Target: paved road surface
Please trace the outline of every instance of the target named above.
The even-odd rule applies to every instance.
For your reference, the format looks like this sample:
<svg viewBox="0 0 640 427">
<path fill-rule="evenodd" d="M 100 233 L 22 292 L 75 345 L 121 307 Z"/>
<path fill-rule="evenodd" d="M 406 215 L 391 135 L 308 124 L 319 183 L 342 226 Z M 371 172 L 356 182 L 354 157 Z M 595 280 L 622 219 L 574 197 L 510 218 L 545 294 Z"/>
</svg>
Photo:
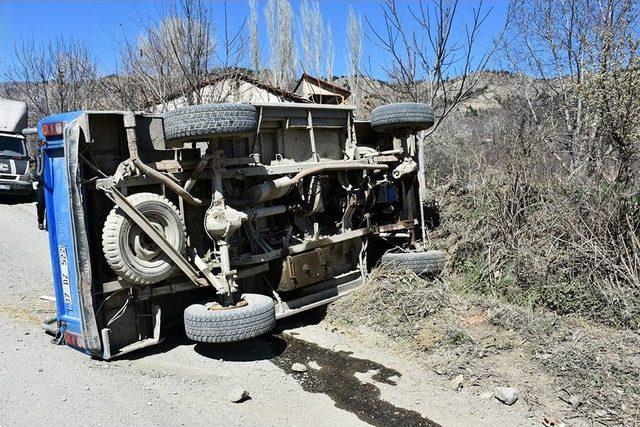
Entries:
<svg viewBox="0 0 640 427">
<path fill-rule="evenodd" d="M 41 320 L 52 314 L 53 303 L 37 299 L 42 295 L 52 295 L 47 234 L 36 229 L 34 204 L 0 204 L 0 337 L 0 426 L 56 424 L 129 425 L 300 425 L 353 426 L 369 423 L 379 425 L 434 425 L 430 420 L 446 425 L 536 424 L 523 415 L 527 407 L 509 408 L 469 395 L 451 392 L 434 375 L 373 347 L 327 330 L 318 314 L 294 322 L 281 323 L 279 334 L 235 345 L 211 346 L 191 343 L 179 331 L 172 334 L 158 347 L 111 362 L 97 361 L 67 347 L 54 345 L 39 327 Z M 229 388 L 239 384 L 250 392 L 251 398 L 239 404 L 229 402 L 226 398 Z M 314 360 L 321 369 L 301 374 L 292 373 L 289 368 L 292 361 L 308 362 Z M 384 381 L 372 374 L 387 372 Z"/>
</svg>

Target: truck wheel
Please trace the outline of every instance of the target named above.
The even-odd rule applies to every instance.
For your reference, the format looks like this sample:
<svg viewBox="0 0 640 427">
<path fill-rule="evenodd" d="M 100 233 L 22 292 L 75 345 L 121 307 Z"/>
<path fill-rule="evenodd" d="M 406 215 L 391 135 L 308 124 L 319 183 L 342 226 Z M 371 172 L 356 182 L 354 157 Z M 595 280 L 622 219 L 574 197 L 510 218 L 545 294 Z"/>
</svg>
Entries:
<svg viewBox="0 0 640 427">
<path fill-rule="evenodd" d="M 397 131 L 408 131 L 413 133 L 430 128 L 434 123 L 433 111 L 428 105 L 420 103 L 395 103 L 381 106 L 374 109 L 371 114 L 371 125 L 374 130 L 381 133 L 389 133 L 393 134 Z"/>
<path fill-rule="evenodd" d="M 446 252 L 439 250 L 429 250 L 424 252 L 390 253 L 385 253 L 380 260 L 380 266 L 395 269 L 408 269 L 418 274 L 438 274 L 443 270 L 446 260 Z"/>
<path fill-rule="evenodd" d="M 172 274 L 175 268 L 174 264 L 162 251 L 121 209 L 115 206 L 107 217 L 103 228 L 102 243 L 103 249 L 107 262 L 116 274 L 130 283 L 144 285 L 152 284 L 162 281 Z M 142 213 L 165 237 L 180 252 L 184 251 L 186 242 L 186 231 L 184 223 L 176 207 L 167 199 L 157 194 L 151 193 L 138 193 L 127 197 L 128 201 Z"/>
<path fill-rule="evenodd" d="M 208 343 L 222 343 L 239 341 L 259 336 L 268 332 L 274 328 L 276 319 L 274 302 L 271 297 L 258 294 L 243 294 L 241 300 L 245 305 L 239 304 L 235 307 L 222 307 L 215 303 L 201 304 L 192 304 L 184 310 L 184 322 L 186 335 L 193 341 Z"/>
<path fill-rule="evenodd" d="M 196 105 L 179 108 L 165 113 L 164 118 L 165 140 L 172 142 L 184 142 L 203 141 L 209 138 L 224 136 L 247 136 L 255 133 L 258 126 L 258 112 L 252 105 L 246 104 L 220 103 L 222 104 L 215 104 Z"/>
</svg>

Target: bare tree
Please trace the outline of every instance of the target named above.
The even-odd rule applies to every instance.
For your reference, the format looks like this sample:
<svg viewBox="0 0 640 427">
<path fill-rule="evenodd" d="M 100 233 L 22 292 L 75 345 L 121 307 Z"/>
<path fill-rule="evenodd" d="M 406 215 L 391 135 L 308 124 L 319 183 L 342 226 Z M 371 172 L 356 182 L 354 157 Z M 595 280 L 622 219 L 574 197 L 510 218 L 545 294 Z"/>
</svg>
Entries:
<svg viewBox="0 0 640 427">
<path fill-rule="evenodd" d="M 585 72 L 586 35 L 584 31 L 588 25 L 586 11 L 575 0 L 558 2 L 545 0 L 536 0 L 526 1 L 516 0 L 511 3 L 515 11 L 507 54 L 515 70 L 520 72 L 536 75 L 546 87 L 555 97 L 561 112 L 557 118 L 563 122 L 564 130 L 563 134 L 556 134 L 553 143 L 560 143 L 564 156 L 558 158 L 566 167 L 567 171 L 575 171 L 578 167 L 581 148 L 580 139 L 584 129 L 584 98 L 575 88 L 584 82 Z"/>
<path fill-rule="evenodd" d="M 640 29 L 640 5 L 632 0 L 570 0 L 564 1 L 542 0 L 512 0 L 512 8 L 515 12 L 506 52 L 514 70 L 537 76 L 536 83 L 553 97 L 557 110 L 552 116 L 555 132 L 549 134 L 546 144 L 571 178 L 582 172 L 596 172 L 611 181 L 629 180 L 629 172 L 636 150 L 629 133 L 632 127 L 635 96 L 628 96 L 637 90 L 637 53 Z"/>
<path fill-rule="evenodd" d="M 293 31 L 293 14 L 290 2 L 287 0 L 268 0 L 265 7 L 265 18 L 267 26 L 267 33 L 269 44 L 269 50 L 271 70 L 271 80 L 274 85 L 285 87 L 295 80 L 296 75 L 296 56 Z"/>
<path fill-rule="evenodd" d="M 269 50 L 269 62 L 271 75 L 270 78 L 273 84 L 277 84 L 277 73 L 276 71 L 279 67 L 279 59 L 277 55 L 279 39 L 278 40 L 277 7 L 276 0 L 268 0 L 265 6 L 264 10 Z"/>
<path fill-rule="evenodd" d="M 259 72 L 261 60 L 261 56 L 260 41 L 258 31 L 259 28 L 258 23 L 258 18 L 255 0 L 249 0 L 249 22 L 248 20 L 249 37 L 250 55 L 252 68 L 256 74 Z"/>
<path fill-rule="evenodd" d="M 305 0 L 300 5 L 299 43 L 302 49 L 302 67 L 304 72 L 318 76 L 322 76 L 330 80 L 333 74 L 334 50 L 333 36 L 331 27 L 329 23 L 325 24 L 320 8 L 319 2 L 316 0 L 309 1 Z"/>
<path fill-rule="evenodd" d="M 591 141 L 596 153 L 590 155 L 590 163 L 596 163 L 592 170 L 625 188 L 637 185 L 637 159 L 640 136 L 640 3 L 629 0 L 608 0 L 597 3 L 597 7 L 590 9 L 592 15 L 588 21 L 593 23 L 586 32 L 590 41 L 587 47 L 586 74 L 584 82 L 578 89 L 585 97 L 587 121 L 585 132 L 588 136 L 586 141 Z M 603 157 L 603 153 L 610 154 L 611 158 Z"/>
<path fill-rule="evenodd" d="M 293 14 L 291 5 L 288 0 L 279 0 L 278 7 L 278 16 L 279 46 L 280 66 L 282 75 L 278 81 L 285 86 L 289 83 L 294 81 L 296 77 L 296 55 L 294 39 L 293 20 Z"/>
<path fill-rule="evenodd" d="M 356 15 L 354 9 L 350 5 L 348 15 L 348 22 L 347 33 L 348 39 L 347 64 L 348 82 L 351 93 L 350 99 L 353 104 L 360 108 L 362 101 L 360 95 L 359 85 L 361 84 L 360 72 L 361 72 L 363 48 L 363 34 L 362 19 Z"/>
<path fill-rule="evenodd" d="M 222 56 L 217 55 L 218 63 L 218 67 L 222 68 L 225 71 L 230 68 L 236 68 L 244 59 L 246 52 L 246 44 L 243 32 L 246 21 L 243 21 L 236 30 L 232 30 L 230 27 L 227 4 L 227 0 L 223 0 L 223 11 L 224 17 L 223 22 L 224 36 L 222 42 Z"/>
<path fill-rule="evenodd" d="M 178 96 L 182 96 L 187 104 L 201 103 L 202 97 L 201 89 L 212 65 L 215 50 L 214 21 L 211 10 L 200 0 L 181 0 L 170 5 L 168 9 L 158 17 L 153 17 L 141 25 L 143 29 L 135 43 L 125 39 L 122 59 L 125 73 L 133 79 L 138 86 L 144 103 L 165 103 Z"/>
<path fill-rule="evenodd" d="M 300 43 L 302 51 L 302 69 L 304 73 L 312 74 L 315 63 L 314 58 L 315 55 L 314 48 L 315 43 L 313 27 L 314 13 L 308 1 L 309 0 L 303 0 L 300 5 L 300 19 L 299 23 Z"/>
<path fill-rule="evenodd" d="M 404 101 L 427 102 L 435 108 L 437 117 L 436 124 L 428 133 L 435 131 L 441 121 L 449 115 L 460 102 L 467 98 L 477 88 L 480 76 L 478 72 L 484 69 L 498 47 L 497 39 L 488 49 L 480 49 L 478 40 L 480 31 L 491 9 L 485 7 L 481 0 L 472 10 L 470 22 L 460 22 L 459 0 L 436 0 L 430 3 L 422 2 L 408 4 L 404 7 L 397 0 L 385 0 L 382 7 L 384 25 L 375 24 L 367 19 L 367 35 L 389 58 L 389 64 L 382 66 L 385 77 L 392 86 L 392 91 L 385 91 L 371 79 L 366 79 L 365 91 L 387 102 Z M 368 74 L 372 74 L 370 64 Z"/>
<path fill-rule="evenodd" d="M 47 44 L 38 44 L 32 39 L 19 41 L 15 46 L 12 61 L 7 64 L 3 71 L 5 80 L 14 84 L 4 86 L 5 96 L 24 100 L 28 103 L 33 119 L 54 113 L 80 109 L 100 108 L 101 104 L 101 95 L 97 89 L 98 71 L 97 64 L 86 45 L 77 40 L 62 38 L 51 39 Z"/>
<path fill-rule="evenodd" d="M 170 101 L 190 105 L 223 100 L 224 99 L 203 99 L 211 73 L 217 69 L 225 70 L 236 67 L 243 58 L 245 44 L 242 35 L 243 25 L 236 31 L 230 29 L 225 1 L 222 23 L 223 37 L 221 45 L 216 44 L 215 27 L 216 18 L 210 6 L 202 0 L 177 0 L 169 5 L 157 15 L 142 23 L 142 31 L 135 42 L 125 40 L 122 50 L 122 59 L 125 83 L 130 83 L 121 88 L 125 91 L 136 89 L 132 97 L 130 107 L 147 108 L 154 104 L 167 107 Z"/>
<path fill-rule="evenodd" d="M 313 10 L 310 29 L 311 27 L 312 31 L 311 36 L 313 40 L 312 49 L 313 49 L 314 67 L 313 73 L 320 76 L 322 72 L 323 49 L 324 33 L 324 28 L 322 15 L 320 11 L 319 3 L 316 0 L 313 4 Z"/>
<path fill-rule="evenodd" d="M 325 76 L 327 80 L 331 81 L 333 78 L 334 54 L 334 49 L 333 34 L 332 29 L 330 24 L 328 22 L 325 32 L 325 39 L 326 43 L 324 51 L 325 55 Z"/>
</svg>

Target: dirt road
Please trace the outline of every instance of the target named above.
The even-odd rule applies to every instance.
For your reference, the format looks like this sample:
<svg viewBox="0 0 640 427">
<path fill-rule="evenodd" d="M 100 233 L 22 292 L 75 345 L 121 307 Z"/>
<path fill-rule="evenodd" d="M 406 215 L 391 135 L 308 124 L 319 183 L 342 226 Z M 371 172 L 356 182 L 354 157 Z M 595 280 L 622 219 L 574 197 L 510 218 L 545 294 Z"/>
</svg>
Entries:
<svg viewBox="0 0 640 427">
<path fill-rule="evenodd" d="M 378 349 L 374 343 L 354 339 L 327 329 L 319 312 L 288 322 L 281 322 L 275 334 L 255 340 L 224 346 L 193 344 L 178 331 L 171 333 L 160 346 L 113 362 L 97 361 L 67 347 L 54 345 L 39 327 L 41 320 L 52 314 L 53 304 L 37 297 L 52 294 L 47 234 L 37 230 L 33 204 L 2 204 L 0 208 L 0 328 L 0 426 L 58 424 L 198 425 L 323 425 L 340 426 L 368 424 L 379 425 L 539 425 L 536 420 L 528 417 L 525 401 L 508 408 L 493 399 L 484 400 L 466 393 L 452 391 L 441 378 L 398 356 Z M 248 390 L 251 398 L 241 403 L 228 402 L 227 393 L 237 384 Z M 309 364 L 307 373 L 291 373 L 292 362 Z"/>
</svg>

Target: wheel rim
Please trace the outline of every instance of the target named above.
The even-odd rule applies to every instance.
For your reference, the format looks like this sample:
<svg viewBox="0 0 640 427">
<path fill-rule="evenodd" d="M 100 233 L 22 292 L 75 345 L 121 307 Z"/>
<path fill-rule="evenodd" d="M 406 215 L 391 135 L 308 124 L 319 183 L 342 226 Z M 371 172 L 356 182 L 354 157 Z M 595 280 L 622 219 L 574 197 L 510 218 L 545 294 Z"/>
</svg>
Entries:
<svg viewBox="0 0 640 427">
<path fill-rule="evenodd" d="M 173 264 L 171 263 L 166 255 L 158 246 L 139 226 L 127 218 L 125 221 L 121 235 L 121 244 L 123 258 L 126 260 L 130 267 L 137 271 L 142 275 L 148 275 L 150 271 L 155 269 L 158 275 L 157 269 L 160 268 L 165 272 L 173 268 Z M 170 213 L 163 210 L 150 207 L 146 209 L 140 206 L 141 213 L 151 224 L 155 229 L 159 231 L 172 246 L 176 247 L 180 247 L 180 239 L 179 230 L 174 222 Z"/>
<path fill-rule="evenodd" d="M 128 243 L 129 241 L 129 248 L 136 257 L 144 261 L 151 261 L 157 257 L 161 252 L 160 248 L 157 245 L 139 226 L 135 225 L 129 229 Z M 167 228 L 165 223 L 164 227 L 157 218 L 147 218 L 153 227 L 159 231 L 163 236 L 167 237 Z"/>
</svg>

